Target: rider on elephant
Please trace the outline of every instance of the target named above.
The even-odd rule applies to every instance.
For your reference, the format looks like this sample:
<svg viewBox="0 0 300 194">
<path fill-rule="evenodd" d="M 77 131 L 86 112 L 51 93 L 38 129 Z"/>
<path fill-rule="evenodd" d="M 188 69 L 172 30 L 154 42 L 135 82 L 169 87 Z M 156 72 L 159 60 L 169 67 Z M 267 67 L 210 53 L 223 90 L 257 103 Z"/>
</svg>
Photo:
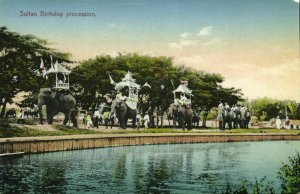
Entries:
<svg viewBox="0 0 300 194">
<path fill-rule="evenodd" d="M 180 97 L 180 99 L 177 99 L 177 103 L 182 106 L 186 106 L 187 104 L 187 99 L 184 93 L 182 93 Z"/>
<path fill-rule="evenodd" d="M 217 119 L 219 123 L 219 129 L 222 129 L 223 121 L 223 114 L 222 116 L 223 112 L 224 106 L 222 102 L 220 101 L 219 105 L 218 106 L 218 112 Z"/>
<path fill-rule="evenodd" d="M 121 102 L 125 102 L 127 99 L 127 97 L 122 95 L 122 92 L 121 91 L 117 91 L 116 98 L 113 100 L 111 100 L 111 114 L 114 114 L 116 111 L 116 105 Z"/>
</svg>

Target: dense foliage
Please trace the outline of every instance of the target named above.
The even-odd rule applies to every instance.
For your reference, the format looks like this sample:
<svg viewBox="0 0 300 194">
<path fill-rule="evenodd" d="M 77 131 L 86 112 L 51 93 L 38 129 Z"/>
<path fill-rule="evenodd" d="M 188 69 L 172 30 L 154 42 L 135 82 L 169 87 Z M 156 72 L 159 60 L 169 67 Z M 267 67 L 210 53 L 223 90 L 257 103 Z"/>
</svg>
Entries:
<svg viewBox="0 0 300 194">
<path fill-rule="evenodd" d="M 281 191 L 280 193 L 288 194 L 292 193 L 296 193 L 295 194 L 300 192 L 300 155 L 298 152 L 295 156 L 289 157 L 289 163 L 283 163 L 278 173 L 278 177 L 281 181 Z M 273 194 L 278 192 L 279 194 L 279 191 L 275 190 L 275 189 L 272 182 L 267 182 L 267 177 L 265 177 L 260 180 L 256 179 L 254 183 L 249 182 L 246 180 L 242 180 L 240 185 L 234 185 L 229 182 L 224 186 L 222 193 L 225 194 L 229 194 L 233 193 L 238 194 L 245 194 L 249 193 L 260 194 Z"/>
<path fill-rule="evenodd" d="M 0 117 L 3 117 L 5 112 L 7 102 L 8 103 L 12 103 L 12 100 L 18 93 L 23 91 L 28 92 L 32 95 L 36 94 L 41 87 L 46 86 L 50 84 L 50 82 L 46 82 L 43 78 L 37 76 L 36 72 L 39 68 L 40 61 L 42 56 L 48 56 L 52 55 L 56 60 L 63 61 L 68 61 L 68 54 L 59 52 L 56 51 L 47 47 L 48 42 L 32 35 L 21 35 L 15 32 L 8 31 L 6 27 L 0 27 L 0 75 L 1 79 L 0 94 L 0 106 L 2 109 L 0 115 Z M 49 59 L 44 58 L 45 62 L 49 64 Z"/>
<path fill-rule="evenodd" d="M 245 101 L 246 106 L 247 106 L 251 109 L 252 115 L 256 116 L 259 120 L 269 120 L 278 116 L 282 117 L 280 118 L 285 118 L 285 116 L 287 116 L 291 119 L 300 119 L 300 108 L 299 104 L 295 101 L 289 100 L 278 100 L 265 97 L 266 98 L 260 98 L 253 100 L 249 101 Z"/>
<path fill-rule="evenodd" d="M 221 75 L 208 73 L 194 70 L 183 65 L 176 65 L 171 58 L 163 56 L 157 56 L 153 57 L 134 53 L 130 54 L 120 54 L 115 57 L 107 55 L 100 55 L 92 59 L 85 60 L 72 69 L 72 73 L 70 77 L 71 83 L 71 92 L 74 94 L 79 106 L 85 109 L 94 109 L 103 99 L 103 95 L 113 90 L 113 86 L 110 82 L 109 75 L 118 83 L 128 71 L 132 72 L 138 84 L 142 85 L 147 82 L 151 85 L 151 89 L 145 87 L 140 92 L 149 92 L 152 105 L 164 111 L 172 101 L 174 97 L 172 91 L 179 85 L 182 80 L 188 81 L 189 88 L 193 90 L 192 103 L 196 114 L 201 112 L 204 126 L 207 117 L 213 108 L 217 106 L 220 101 L 227 102 L 232 105 L 238 102 L 244 103 L 259 120 L 266 120 L 287 114 L 292 119 L 300 119 L 300 106 L 294 101 L 289 100 L 283 101 L 267 98 L 262 98 L 250 101 L 243 102 L 241 90 L 233 88 L 225 88 L 221 85 L 224 79 Z M 7 103 L 13 103 L 13 98 L 19 93 L 23 91 L 28 93 L 27 98 L 19 105 L 27 107 L 37 103 L 37 96 L 38 92 L 41 87 L 48 87 L 54 84 L 52 77 L 47 80 L 36 75 L 42 57 L 47 68 L 50 68 L 50 55 L 53 56 L 53 61 L 69 62 L 69 54 L 60 52 L 50 48 L 48 42 L 32 35 L 21 35 L 17 33 L 8 31 L 6 27 L 0 27 L 0 75 L 1 79 L 0 94 L 0 104 L 1 110 L 0 117 L 3 117 Z"/>
<path fill-rule="evenodd" d="M 279 178 L 281 179 L 282 183 L 282 193 L 299 193 L 300 191 L 300 155 L 298 152 L 297 155 L 292 157 L 289 157 L 289 163 L 287 164 L 283 164 L 278 174 L 279 174 Z"/>
<path fill-rule="evenodd" d="M 121 81 L 125 74 L 129 71 L 133 73 L 133 77 L 137 82 L 138 84 L 142 85 L 146 82 L 151 85 L 151 89 L 147 88 L 141 89 L 141 93 L 146 92 L 150 94 L 150 98 L 160 110 L 165 110 L 172 102 L 174 97 L 172 91 L 179 86 L 181 80 L 189 81 L 189 88 L 193 90 L 192 102 L 194 111 L 198 112 L 205 111 L 205 117 L 213 107 L 217 106 L 220 100 L 228 102 L 230 104 L 234 104 L 238 101 L 242 100 L 242 94 L 239 89 L 231 88 L 224 88 L 220 85 L 224 80 L 222 76 L 218 74 L 211 74 L 191 69 L 184 66 L 177 66 L 173 64 L 172 58 L 161 56 L 153 57 L 135 54 L 120 54 L 116 57 L 112 57 L 108 55 L 104 55 L 98 56 L 94 59 L 90 59 L 82 63 L 74 68 L 71 77 L 73 85 L 72 90 L 76 97 L 80 106 L 86 109 L 93 108 L 97 106 L 101 100 L 101 96 L 113 90 L 113 86 L 110 82 L 109 75 L 117 82 Z"/>
</svg>

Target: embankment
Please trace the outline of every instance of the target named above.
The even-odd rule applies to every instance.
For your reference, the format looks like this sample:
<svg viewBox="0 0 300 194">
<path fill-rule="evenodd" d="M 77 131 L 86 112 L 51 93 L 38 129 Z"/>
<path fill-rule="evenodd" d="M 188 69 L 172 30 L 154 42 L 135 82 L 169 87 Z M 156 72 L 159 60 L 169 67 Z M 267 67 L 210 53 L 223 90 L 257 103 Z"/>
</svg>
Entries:
<svg viewBox="0 0 300 194">
<path fill-rule="evenodd" d="M 8 153 L 38 153 L 56 151 L 72 150 L 85 149 L 98 148 L 120 146 L 145 145 L 156 144 L 171 144 L 194 143 L 223 142 L 250 141 L 258 141 L 281 140 L 300 140 L 300 135 L 296 134 L 259 134 L 255 133 L 251 134 L 201 134 L 167 133 L 161 133 L 159 134 L 125 134 L 95 135 L 80 135 L 58 136 L 30 137 L 6 138 L 0 139 L 0 154 L 5 155 Z"/>
</svg>

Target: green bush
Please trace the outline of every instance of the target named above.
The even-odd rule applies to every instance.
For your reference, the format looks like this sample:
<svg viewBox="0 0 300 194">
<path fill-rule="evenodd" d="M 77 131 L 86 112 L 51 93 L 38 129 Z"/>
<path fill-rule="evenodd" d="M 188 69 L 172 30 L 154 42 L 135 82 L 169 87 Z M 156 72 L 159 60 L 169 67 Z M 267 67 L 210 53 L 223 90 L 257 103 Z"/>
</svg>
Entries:
<svg viewBox="0 0 300 194">
<path fill-rule="evenodd" d="M 300 191 L 300 155 L 298 152 L 297 155 L 293 157 L 289 157 L 289 163 L 287 164 L 283 164 L 278 174 L 282 182 L 281 187 L 282 189 L 282 193 L 299 193 Z"/>
</svg>

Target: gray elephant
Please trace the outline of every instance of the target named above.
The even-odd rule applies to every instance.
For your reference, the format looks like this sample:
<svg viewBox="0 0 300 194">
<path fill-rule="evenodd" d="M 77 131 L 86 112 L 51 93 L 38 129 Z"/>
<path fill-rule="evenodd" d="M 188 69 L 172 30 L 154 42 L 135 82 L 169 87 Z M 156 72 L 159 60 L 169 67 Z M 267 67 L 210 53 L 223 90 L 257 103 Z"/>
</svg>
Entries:
<svg viewBox="0 0 300 194">
<path fill-rule="evenodd" d="M 53 116 L 59 112 L 61 112 L 65 114 L 65 118 L 63 124 L 65 125 L 68 121 L 70 116 L 73 124 L 73 126 L 77 127 L 77 124 L 75 116 L 75 112 L 74 112 L 70 115 L 69 115 L 71 109 L 75 109 L 76 102 L 75 98 L 71 95 L 63 91 L 53 91 L 49 88 L 41 88 L 38 97 L 38 107 L 40 119 L 40 123 L 43 124 L 43 121 L 42 106 L 46 104 L 46 108 L 47 120 L 49 124 L 53 124 Z"/>
<path fill-rule="evenodd" d="M 127 126 L 127 122 L 129 118 L 132 119 L 132 123 L 133 127 L 135 127 L 137 111 L 136 109 L 132 109 L 123 101 L 119 101 L 121 102 L 116 102 L 115 109 L 116 115 L 117 117 L 121 128 L 125 129 Z"/>
<path fill-rule="evenodd" d="M 222 120 L 219 121 L 219 126 L 220 130 L 225 130 L 226 126 L 227 123 L 229 130 L 232 128 L 232 123 L 234 118 L 234 114 L 232 109 L 231 111 L 230 108 L 223 108 L 222 111 Z"/>
<path fill-rule="evenodd" d="M 245 110 L 245 111 L 244 115 L 245 113 L 244 117 L 242 117 L 243 128 L 244 128 L 248 129 L 250 120 L 251 120 L 251 114 L 249 110 Z"/>
<path fill-rule="evenodd" d="M 176 126 L 176 122 L 178 122 L 179 125 L 184 131 L 185 127 L 186 126 L 187 126 L 187 130 L 191 130 L 192 129 L 192 125 L 193 111 L 191 107 L 178 105 L 178 104 L 173 103 L 169 106 L 168 111 L 168 116 L 172 116 L 173 120 L 173 125 L 174 129 Z"/>
</svg>

